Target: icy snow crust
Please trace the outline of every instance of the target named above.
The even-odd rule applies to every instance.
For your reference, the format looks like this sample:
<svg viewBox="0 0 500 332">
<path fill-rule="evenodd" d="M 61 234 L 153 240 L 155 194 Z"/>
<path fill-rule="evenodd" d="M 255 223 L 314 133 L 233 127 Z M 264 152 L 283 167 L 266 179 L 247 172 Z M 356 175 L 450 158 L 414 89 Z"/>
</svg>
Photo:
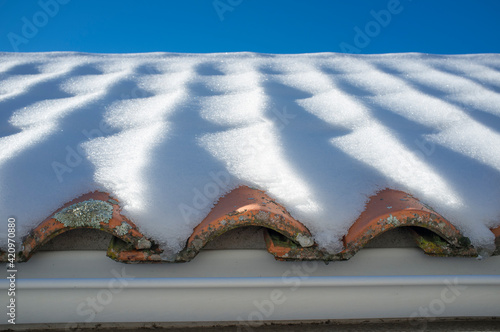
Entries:
<svg viewBox="0 0 500 332">
<path fill-rule="evenodd" d="M 418 54 L 356 55 L 331 54 L 273 55 L 246 53 L 212 54 L 169 54 L 163 53 L 112 55 L 68 53 L 42 53 L 20 54 L 0 53 L 0 194 L 1 246 L 6 247 L 7 217 L 16 217 L 18 239 L 65 203 L 87 192 L 99 190 L 111 193 L 121 201 L 124 213 L 171 255 L 181 250 L 195 227 L 222 195 L 242 184 L 263 189 L 309 228 L 319 244 L 333 252 L 342 250 L 342 237 L 363 210 L 369 196 L 386 187 L 411 193 L 447 218 L 479 247 L 491 250 L 494 239 L 488 228 L 500 225 L 500 56 L 495 54 L 446 56 Z"/>
</svg>

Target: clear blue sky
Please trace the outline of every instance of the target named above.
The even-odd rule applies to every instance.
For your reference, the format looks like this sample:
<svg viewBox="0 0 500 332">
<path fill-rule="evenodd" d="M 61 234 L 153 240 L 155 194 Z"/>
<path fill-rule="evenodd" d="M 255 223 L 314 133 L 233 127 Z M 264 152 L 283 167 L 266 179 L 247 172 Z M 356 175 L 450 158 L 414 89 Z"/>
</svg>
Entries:
<svg viewBox="0 0 500 332">
<path fill-rule="evenodd" d="M 311 0 L 304 1 L 286 0 L 164 0 L 138 1 L 124 0 L 116 1 L 94 0 L 44 0 L 38 1 L 0 0 L 0 51 L 32 52 L 37 51 L 71 51 L 113 53 L 162 51 L 169 52 L 190 52 L 194 53 L 248 51 L 267 53 L 346 52 L 361 53 L 418 52 L 449 54 L 462 53 L 500 53 L 500 1 L 490 0 Z"/>
</svg>

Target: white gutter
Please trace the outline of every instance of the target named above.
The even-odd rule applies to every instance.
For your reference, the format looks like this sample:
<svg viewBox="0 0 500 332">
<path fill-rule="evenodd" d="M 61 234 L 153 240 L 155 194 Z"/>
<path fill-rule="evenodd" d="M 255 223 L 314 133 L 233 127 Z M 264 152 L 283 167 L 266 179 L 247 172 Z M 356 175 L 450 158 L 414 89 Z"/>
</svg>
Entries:
<svg viewBox="0 0 500 332">
<path fill-rule="evenodd" d="M 366 287 L 389 286 L 433 286 L 444 285 L 448 282 L 452 281 L 456 284 L 463 286 L 500 286 L 500 275 L 444 275 L 438 276 L 425 275 L 421 276 L 374 276 L 324 277 L 304 277 L 301 281 L 301 287 Z M 219 278 L 157 278 L 123 279 L 127 284 L 122 288 L 131 289 L 152 289 L 187 288 L 191 289 L 202 288 L 289 288 L 295 277 L 264 277 L 240 278 L 223 277 Z M 56 278 L 52 279 L 26 279 L 17 281 L 17 286 L 22 290 L 35 289 L 105 289 L 113 279 L 107 278 L 95 278 L 91 279 L 77 278 Z M 9 282 L 5 280 L 0 280 L 0 289 L 8 289 Z"/>
<path fill-rule="evenodd" d="M 491 257 L 482 261 L 466 258 L 442 258 L 425 256 L 419 249 L 399 248 L 395 249 L 363 249 L 349 261 L 335 262 L 326 265 L 321 262 L 278 262 L 264 250 L 212 250 L 203 252 L 189 263 L 175 264 L 123 264 L 112 261 L 101 251 L 38 252 L 28 263 L 17 264 L 16 287 L 16 323 L 57 323 L 76 322 L 85 323 L 120 322 L 239 322 L 245 326 L 257 326 L 261 321 L 396 318 L 411 321 L 419 318 L 500 316 L 500 257 Z M 4 277 L 0 282 L 0 303 L 8 303 L 7 289 L 9 285 Z"/>
</svg>

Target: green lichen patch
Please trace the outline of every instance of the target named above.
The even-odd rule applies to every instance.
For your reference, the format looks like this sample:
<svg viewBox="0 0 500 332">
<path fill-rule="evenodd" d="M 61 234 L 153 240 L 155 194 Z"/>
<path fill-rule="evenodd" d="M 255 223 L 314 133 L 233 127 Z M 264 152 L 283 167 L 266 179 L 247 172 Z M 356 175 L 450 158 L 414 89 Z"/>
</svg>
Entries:
<svg viewBox="0 0 500 332">
<path fill-rule="evenodd" d="M 390 216 L 386 219 L 387 223 L 392 225 L 395 226 L 399 226 L 401 224 L 399 220 L 395 217 L 390 214 Z"/>
<path fill-rule="evenodd" d="M 115 227 L 115 233 L 120 236 L 123 236 L 128 233 L 129 230 L 132 229 L 132 225 L 131 227 L 127 222 L 121 222 L 123 223 L 119 226 Z"/>
<path fill-rule="evenodd" d="M 86 201 L 74 204 L 62 210 L 54 215 L 55 219 L 62 223 L 67 227 L 87 227 L 100 228 L 100 222 L 108 223 L 112 216 L 113 208 L 111 204 L 98 200 L 91 199 Z"/>
</svg>

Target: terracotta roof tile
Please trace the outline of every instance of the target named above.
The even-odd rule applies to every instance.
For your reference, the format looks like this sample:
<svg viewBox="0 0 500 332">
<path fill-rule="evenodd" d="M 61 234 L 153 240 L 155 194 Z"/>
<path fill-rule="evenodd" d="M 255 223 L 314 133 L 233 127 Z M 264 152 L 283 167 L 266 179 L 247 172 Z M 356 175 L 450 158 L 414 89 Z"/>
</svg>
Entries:
<svg viewBox="0 0 500 332">
<path fill-rule="evenodd" d="M 266 195 L 263 191 L 242 186 L 232 191 L 220 200 L 205 219 L 195 228 L 193 233 L 189 239 L 185 250 L 181 255 L 182 259 L 190 260 L 195 255 L 210 241 L 229 230 L 240 227 L 251 226 L 261 226 L 279 232 L 298 245 L 302 247 L 307 247 L 315 244 L 308 229 L 298 221 L 291 217 L 284 207 L 280 205 Z"/>
<path fill-rule="evenodd" d="M 251 226 L 260 226 L 280 233 L 298 246 L 303 247 L 313 246 L 314 242 L 308 229 L 302 224 L 290 216 L 283 206 L 277 203 L 262 191 L 242 186 L 222 197 L 203 221 L 195 228 L 184 249 L 175 260 L 179 262 L 188 261 L 194 258 L 206 244 L 227 231 L 237 228 Z M 158 261 L 162 259 L 155 253 L 134 250 L 115 241 L 108 251 L 108 255 L 114 259 L 122 262 L 141 261 Z"/>
<path fill-rule="evenodd" d="M 278 260 L 337 260 L 348 259 L 367 244 L 372 239 L 389 230 L 399 227 L 411 227 L 418 245 L 429 255 L 444 256 L 477 256 L 477 251 L 470 245 L 470 241 L 447 220 L 411 195 L 400 191 L 386 189 L 371 197 L 364 211 L 353 224 L 344 238 L 345 249 L 340 254 L 332 255 L 315 247 L 305 249 L 299 248 L 273 234 L 266 234 L 266 242 L 269 250 Z"/>
<path fill-rule="evenodd" d="M 67 203 L 33 229 L 27 237 L 23 241 L 21 250 L 18 256 L 18 262 L 27 261 L 36 250 L 53 238 L 67 231 L 82 228 L 94 228 L 102 231 L 107 232 L 139 249 L 146 249 L 151 247 L 151 242 L 139 231 L 134 223 L 120 214 L 120 209 L 119 202 L 106 193 L 98 192 L 92 192 L 79 197 Z"/>
<path fill-rule="evenodd" d="M 431 208 L 427 206 L 409 194 L 399 191 L 386 189 L 373 196 L 367 204 L 365 210 L 351 227 L 345 237 L 346 249 L 345 251 L 347 255 L 352 255 L 367 244 L 373 238 L 393 228 L 409 226 L 425 228 L 435 234 L 438 240 L 440 238 L 444 239 L 443 245 L 450 250 L 456 250 L 452 253 L 469 256 L 474 256 L 478 254 L 470 246 L 470 241 L 465 237 L 449 222 Z M 433 244 L 426 247 L 422 246 L 425 252 L 429 254 L 441 255 L 446 253 L 440 251 L 440 246 L 430 238 L 426 238 Z M 461 249 L 465 247 L 465 251 Z"/>
<path fill-rule="evenodd" d="M 185 249 L 174 258 L 174 262 L 186 262 L 194 258 L 205 245 L 227 231 L 242 227 L 257 226 L 264 228 L 264 238 L 267 249 L 277 260 L 320 260 L 327 261 L 348 259 L 378 236 L 392 229 L 405 226 L 410 229 L 417 244 L 426 254 L 437 256 L 461 256 L 476 257 L 478 253 L 467 238 L 446 219 L 411 195 L 400 191 L 385 189 L 370 198 L 365 209 L 353 224 L 343 239 L 345 249 L 340 253 L 332 254 L 320 249 L 307 228 L 291 216 L 286 209 L 260 190 L 241 186 L 220 199 L 208 215 L 194 230 L 191 236 L 187 241 Z M 64 205 L 36 227 L 31 232 L 22 242 L 22 247 L 18 255 L 18 262 L 27 261 L 35 251 L 53 238 L 67 231 L 80 228 L 94 228 L 114 235 L 109 245 L 107 255 L 116 261 L 128 263 L 167 261 L 158 246 L 143 235 L 132 221 L 120 214 L 119 202 L 106 193 L 94 192 L 82 196 Z M 500 227 L 491 230 L 495 235 L 497 248 L 494 254 L 500 254 Z M 7 261 L 7 253 L 0 252 L 1 261 Z"/>
</svg>

